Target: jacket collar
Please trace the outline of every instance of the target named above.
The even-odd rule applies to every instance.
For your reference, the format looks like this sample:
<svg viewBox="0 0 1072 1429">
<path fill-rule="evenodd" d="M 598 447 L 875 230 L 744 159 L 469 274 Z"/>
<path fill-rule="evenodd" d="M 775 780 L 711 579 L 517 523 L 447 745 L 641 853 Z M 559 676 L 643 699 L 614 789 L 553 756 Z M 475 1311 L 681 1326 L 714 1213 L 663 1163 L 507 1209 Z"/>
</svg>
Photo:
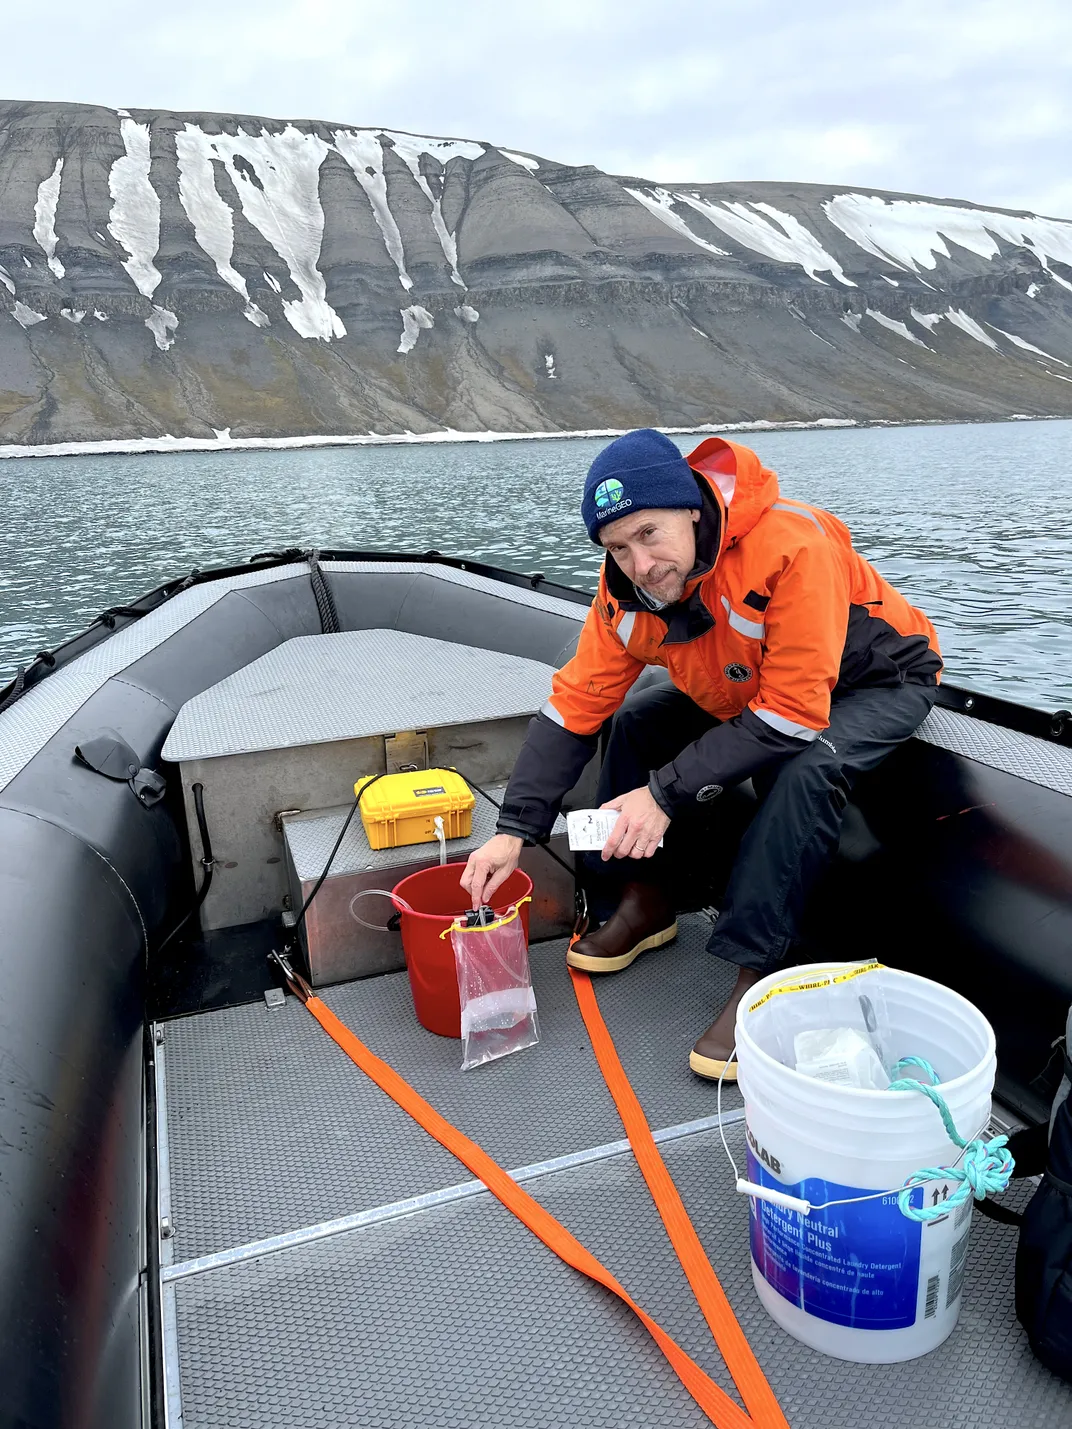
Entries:
<svg viewBox="0 0 1072 1429">
<path fill-rule="evenodd" d="M 714 627 L 714 617 L 701 600 L 702 581 L 715 567 L 721 550 L 723 534 L 726 529 L 725 506 L 720 493 L 701 476 L 697 481 L 702 500 L 700 517 L 696 529 L 696 561 L 686 580 L 685 590 L 680 602 L 655 610 L 640 595 L 633 583 L 623 573 L 609 553 L 605 556 L 605 579 L 608 592 L 624 610 L 650 612 L 666 624 L 667 631 L 661 643 L 667 645 L 690 643 Z"/>
</svg>

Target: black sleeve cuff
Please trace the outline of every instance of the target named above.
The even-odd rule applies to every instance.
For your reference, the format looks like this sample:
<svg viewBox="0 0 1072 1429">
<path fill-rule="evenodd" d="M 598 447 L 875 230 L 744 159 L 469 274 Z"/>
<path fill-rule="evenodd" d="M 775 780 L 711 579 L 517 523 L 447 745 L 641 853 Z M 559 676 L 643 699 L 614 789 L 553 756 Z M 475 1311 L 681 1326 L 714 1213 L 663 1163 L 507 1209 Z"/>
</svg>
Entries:
<svg viewBox="0 0 1072 1429">
<path fill-rule="evenodd" d="M 550 835 L 564 797 L 575 784 L 597 747 L 598 735 L 581 736 L 568 731 L 541 713 L 530 722 L 525 742 L 516 761 L 503 802 L 503 808 L 498 824 L 499 831 L 511 833 L 533 841 L 543 841 Z"/>
<path fill-rule="evenodd" d="M 674 810 L 659 781 L 658 770 L 651 774 L 648 786 L 649 791 L 661 809 L 667 816 L 673 818 Z"/>
</svg>

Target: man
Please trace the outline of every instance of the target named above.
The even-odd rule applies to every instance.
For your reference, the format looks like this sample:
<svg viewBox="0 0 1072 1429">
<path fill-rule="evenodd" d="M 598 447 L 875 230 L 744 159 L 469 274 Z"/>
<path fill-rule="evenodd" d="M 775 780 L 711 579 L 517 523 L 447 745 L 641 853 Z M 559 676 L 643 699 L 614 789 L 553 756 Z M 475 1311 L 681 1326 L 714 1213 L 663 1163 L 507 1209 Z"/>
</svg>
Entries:
<svg viewBox="0 0 1072 1429">
<path fill-rule="evenodd" d="M 604 721 L 615 716 L 600 777 L 599 800 L 620 814 L 601 858 L 632 869 L 610 918 L 567 953 L 569 963 L 592 972 L 615 972 L 676 936 L 675 910 L 666 893 L 668 850 L 657 850 L 669 828 L 699 837 L 725 789 L 751 778 L 761 802 L 739 848 L 708 950 L 740 968 L 731 1000 L 694 1046 L 689 1065 L 703 1077 L 735 1076 L 731 1055 L 737 1005 L 748 989 L 782 962 L 798 929 L 807 896 L 836 851 L 844 809 L 856 776 L 873 768 L 920 725 L 935 700 L 942 663 L 933 626 L 853 550 L 849 532 L 833 515 L 780 495 L 777 478 L 749 448 L 711 437 L 685 459 L 671 440 L 651 429 L 618 437 L 594 460 L 585 484 L 581 511 L 591 538 L 606 551 L 599 587 L 572 659 L 554 677 L 551 697 L 532 723 L 511 777 L 496 835 L 471 855 L 462 881 L 475 906 L 487 901 L 515 867 L 524 841 L 546 838 L 564 797 L 592 756 Z M 625 698 L 647 664 L 664 667 L 670 682 Z"/>
</svg>

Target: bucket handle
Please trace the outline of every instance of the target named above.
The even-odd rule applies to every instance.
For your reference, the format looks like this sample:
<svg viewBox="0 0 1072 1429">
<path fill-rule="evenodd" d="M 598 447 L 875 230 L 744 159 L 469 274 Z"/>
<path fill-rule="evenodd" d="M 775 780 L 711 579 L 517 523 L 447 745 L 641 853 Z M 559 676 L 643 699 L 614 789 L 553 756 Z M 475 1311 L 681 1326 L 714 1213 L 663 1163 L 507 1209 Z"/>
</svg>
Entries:
<svg viewBox="0 0 1072 1429">
<path fill-rule="evenodd" d="M 411 905 L 392 891 L 380 889 L 367 889 L 358 892 L 350 899 L 349 910 L 352 917 L 356 922 L 370 930 L 380 932 L 392 932 L 397 931 L 397 927 L 392 927 L 393 917 L 387 925 L 375 925 L 362 918 L 354 909 L 354 903 L 360 898 L 373 895 L 383 896 L 389 898 L 399 912 L 404 911 L 413 912 Z"/>
<path fill-rule="evenodd" d="M 520 908 L 527 903 L 531 903 L 532 899 L 530 895 L 524 897 L 517 902 L 508 913 L 490 924 L 468 927 L 457 918 L 445 929 L 439 935 L 440 940 L 444 939 L 454 931 L 477 932 L 486 933 L 502 927 L 511 922 L 519 916 Z"/>
</svg>

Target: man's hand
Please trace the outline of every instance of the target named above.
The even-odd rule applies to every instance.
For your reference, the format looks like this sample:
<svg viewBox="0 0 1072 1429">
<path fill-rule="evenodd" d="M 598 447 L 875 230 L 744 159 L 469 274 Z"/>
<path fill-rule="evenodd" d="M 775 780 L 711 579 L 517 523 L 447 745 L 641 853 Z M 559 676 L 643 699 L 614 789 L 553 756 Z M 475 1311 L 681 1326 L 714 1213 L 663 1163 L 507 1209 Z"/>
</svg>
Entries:
<svg viewBox="0 0 1072 1429">
<path fill-rule="evenodd" d="M 602 859 L 606 861 L 613 857 L 649 858 L 654 854 L 663 835 L 669 826 L 670 820 L 654 799 L 647 787 L 636 789 L 605 803 L 600 807 L 619 811 L 619 817 L 602 851 Z"/>
<path fill-rule="evenodd" d="M 489 903 L 493 895 L 517 867 L 524 842 L 522 838 L 506 834 L 497 834 L 470 855 L 460 881 L 464 890 L 471 895 L 473 909 Z"/>
</svg>

